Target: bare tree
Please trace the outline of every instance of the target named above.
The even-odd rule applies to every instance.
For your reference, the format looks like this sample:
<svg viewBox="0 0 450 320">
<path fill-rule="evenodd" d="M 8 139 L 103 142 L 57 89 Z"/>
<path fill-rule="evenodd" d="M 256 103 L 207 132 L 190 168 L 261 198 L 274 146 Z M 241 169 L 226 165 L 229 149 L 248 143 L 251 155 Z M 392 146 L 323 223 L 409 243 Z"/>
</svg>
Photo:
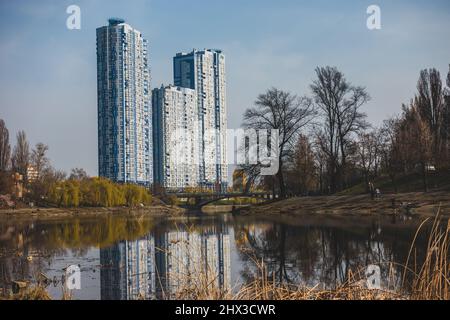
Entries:
<svg viewBox="0 0 450 320">
<path fill-rule="evenodd" d="M 380 151 L 382 166 L 387 173 L 394 187 L 394 191 L 397 192 L 396 176 L 402 171 L 401 166 L 402 168 L 401 152 L 399 140 L 398 129 L 400 120 L 395 118 L 391 118 L 384 121 L 383 126 L 380 131 Z"/>
<path fill-rule="evenodd" d="M 427 119 L 423 118 L 418 110 L 413 105 L 412 110 L 415 117 L 414 120 L 413 134 L 411 135 L 412 141 L 415 141 L 417 161 L 420 165 L 422 170 L 423 186 L 425 192 L 429 191 L 428 190 L 428 167 L 433 156 L 433 135 L 429 126 L 427 123 Z"/>
<path fill-rule="evenodd" d="M 59 170 L 55 170 L 49 163 L 42 171 L 38 179 L 34 180 L 30 187 L 30 198 L 34 200 L 37 204 L 42 205 L 48 205 L 47 200 L 50 193 L 51 188 L 57 183 L 62 181 L 66 179 L 66 172 Z"/>
<path fill-rule="evenodd" d="M 375 168 L 377 164 L 378 153 L 379 149 L 378 140 L 376 131 L 372 131 L 368 132 L 362 132 L 358 134 L 358 138 L 356 142 L 356 151 L 357 161 L 362 171 L 367 190 L 369 186 L 369 181 L 375 174 Z"/>
<path fill-rule="evenodd" d="M 240 165 L 240 167 L 243 171 L 244 171 L 246 179 L 245 180 L 245 184 L 243 187 L 243 191 L 244 193 L 248 193 L 252 187 L 253 186 L 254 186 L 258 179 L 260 175 L 261 168 L 260 165 L 246 164 Z"/>
<path fill-rule="evenodd" d="M 450 165 L 450 70 L 449 70 L 446 81 L 447 87 L 446 87 L 444 92 L 445 108 L 444 112 L 443 119 L 442 138 L 444 142 L 443 150 L 444 154 L 444 160 L 447 164 L 447 166 Z"/>
<path fill-rule="evenodd" d="M 337 188 L 337 175 L 342 185 L 344 183 L 346 162 L 347 158 L 347 148 L 351 141 L 351 135 L 368 126 L 365 120 L 366 115 L 360 111 L 361 106 L 371 99 L 365 88 L 352 86 L 345 78 L 343 74 L 334 67 L 327 66 L 316 68 L 317 81 L 316 79 L 311 86 L 315 102 L 321 112 L 323 119 L 323 125 L 317 132 L 317 137 L 319 144 L 327 155 L 329 159 L 328 168 L 330 176 L 330 186 L 331 192 L 335 192 Z"/>
<path fill-rule="evenodd" d="M 326 185 L 322 185 L 323 189 L 328 194 L 333 193 L 337 190 L 337 186 L 339 173 L 339 148 L 338 137 L 335 133 L 334 122 L 330 121 L 328 126 L 324 126 L 324 128 L 315 128 L 316 140 L 316 144 L 320 150 L 320 161 L 322 165 L 323 172 L 326 172 L 327 176 L 326 180 L 321 183 L 326 182 Z"/>
<path fill-rule="evenodd" d="M 311 143 L 306 135 L 301 134 L 296 144 L 294 153 L 292 161 L 292 174 L 290 178 L 291 184 L 295 192 L 300 195 L 307 195 L 317 187 L 317 176 L 315 156 L 312 147 Z"/>
<path fill-rule="evenodd" d="M 316 142 L 312 145 L 313 147 L 316 165 L 318 177 L 318 188 L 321 194 L 322 193 L 327 193 L 328 190 L 324 187 L 329 185 L 330 184 L 325 182 L 326 178 L 327 172 L 328 157 L 324 150 L 320 144 L 320 141 L 316 140 Z"/>
<path fill-rule="evenodd" d="M 411 101 L 409 106 L 403 105 L 403 113 L 398 123 L 397 133 L 396 131 L 399 154 L 402 164 L 402 171 L 406 173 L 416 171 L 419 167 L 422 175 L 424 192 L 428 190 L 427 172 L 433 157 L 433 135 L 427 120 L 420 110 L 418 99 L 417 97 Z"/>
<path fill-rule="evenodd" d="M 71 170 L 71 173 L 69 177 L 70 180 L 83 180 L 89 177 L 88 176 L 88 175 L 84 169 L 80 168 L 75 168 Z"/>
<path fill-rule="evenodd" d="M 429 128 L 433 141 L 433 157 L 436 163 L 440 163 L 443 151 L 444 143 L 442 131 L 446 129 L 444 124 L 445 108 L 443 89 L 442 83 L 439 71 L 433 68 L 428 70 L 426 69 L 421 71 L 417 86 L 418 93 L 416 98 L 417 110 L 419 113 L 421 118 Z"/>
<path fill-rule="evenodd" d="M 13 151 L 12 160 L 12 166 L 14 171 L 20 173 L 25 177 L 26 175 L 30 159 L 29 144 L 26 138 L 26 135 L 24 131 L 19 131 L 17 135 L 17 141 Z"/>
<path fill-rule="evenodd" d="M 9 132 L 6 126 L 4 121 L 0 118 L 0 194 L 9 193 L 11 189 L 12 183 L 11 176 L 7 171 L 9 168 L 10 158 L 10 154 L 11 150 L 9 142 Z"/>
<path fill-rule="evenodd" d="M 299 97 L 288 92 L 275 88 L 271 88 L 264 93 L 258 96 L 254 107 L 247 109 L 244 114 L 244 127 L 254 129 L 279 129 L 279 169 L 277 175 L 281 198 L 286 197 L 286 191 L 284 177 L 284 162 L 286 158 L 293 150 L 293 144 L 297 141 L 297 137 L 303 127 L 310 123 L 315 112 L 312 105 L 311 100 L 305 97 Z"/>
<path fill-rule="evenodd" d="M 3 119 L 0 119 L 0 172 L 3 172 L 7 170 L 9 165 L 11 149 L 9 141 L 9 132 L 7 128 Z"/>
<path fill-rule="evenodd" d="M 50 163 L 48 158 L 46 154 L 48 150 L 48 146 L 42 143 L 37 143 L 35 147 L 32 151 L 31 158 L 31 162 L 34 167 L 37 173 L 37 179 L 41 178 L 46 170 L 49 168 Z"/>
</svg>

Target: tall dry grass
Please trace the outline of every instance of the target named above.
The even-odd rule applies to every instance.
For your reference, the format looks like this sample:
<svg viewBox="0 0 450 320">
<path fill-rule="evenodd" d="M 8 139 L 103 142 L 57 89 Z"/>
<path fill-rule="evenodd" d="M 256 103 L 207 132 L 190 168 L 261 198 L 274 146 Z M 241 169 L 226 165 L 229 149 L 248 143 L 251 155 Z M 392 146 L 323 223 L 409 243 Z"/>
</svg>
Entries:
<svg viewBox="0 0 450 320">
<path fill-rule="evenodd" d="M 411 299 L 436 300 L 450 300 L 450 266 L 449 262 L 450 257 L 449 253 L 450 243 L 450 220 L 443 226 L 438 213 L 434 221 L 428 241 L 424 263 L 418 268 L 413 281 L 412 288 Z M 417 236 L 417 232 L 412 247 L 413 248 Z"/>
<path fill-rule="evenodd" d="M 270 277 L 263 262 L 259 263 L 255 261 L 257 268 L 257 274 L 253 280 L 239 287 L 223 289 L 215 285 L 213 280 L 205 276 L 205 273 L 200 273 L 196 275 L 196 280 L 195 285 L 188 285 L 178 288 L 173 298 L 181 300 L 187 299 L 194 300 L 388 300 L 408 299 L 408 296 L 396 291 L 388 290 L 378 290 L 368 289 L 364 281 L 358 276 L 350 274 L 348 280 L 336 288 L 327 290 L 319 289 L 318 286 L 314 287 L 299 286 L 287 283 L 280 283 L 276 281 L 274 276 Z"/>
<path fill-rule="evenodd" d="M 31 287 L 24 290 L 16 294 L 15 294 L 0 296 L 0 300 L 51 300 L 51 298 L 45 287 L 37 285 L 32 287 Z"/>
<path fill-rule="evenodd" d="M 364 272 L 358 271 L 354 273 L 349 273 L 347 281 L 333 289 L 325 290 L 318 287 L 307 287 L 284 283 L 281 284 L 269 276 L 266 267 L 263 262 L 253 261 L 256 266 L 257 274 L 254 280 L 234 290 L 230 288 L 224 290 L 213 285 L 214 280 L 204 276 L 205 273 L 198 272 L 195 285 L 190 285 L 188 281 L 184 282 L 186 286 L 181 286 L 174 299 L 194 299 L 203 300 L 207 299 L 240 300 L 387 300 L 409 299 L 416 300 L 450 300 L 450 257 L 449 253 L 450 243 L 450 220 L 444 222 L 438 213 L 433 222 L 428 240 L 424 262 L 418 266 L 416 262 L 410 267 L 412 257 L 417 262 L 417 253 L 420 249 L 416 247 L 416 240 L 423 227 L 431 221 L 427 218 L 419 227 L 412 242 L 407 260 L 403 266 L 403 279 L 400 287 L 388 289 L 369 289 L 364 278 Z M 389 278 L 394 272 L 394 264 L 390 263 Z M 409 276 L 411 280 L 408 285 L 405 279 Z"/>
</svg>

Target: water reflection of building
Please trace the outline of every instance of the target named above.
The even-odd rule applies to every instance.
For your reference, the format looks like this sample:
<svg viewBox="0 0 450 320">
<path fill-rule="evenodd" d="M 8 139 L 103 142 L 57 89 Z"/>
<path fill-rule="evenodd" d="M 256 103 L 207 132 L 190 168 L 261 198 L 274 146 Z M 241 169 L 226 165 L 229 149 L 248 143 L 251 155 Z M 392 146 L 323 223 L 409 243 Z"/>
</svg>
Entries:
<svg viewBox="0 0 450 320">
<path fill-rule="evenodd" d="M 142 239 L 133 241 L 123 241 L 111 247 L 100 250 L 100 260 L 102 265 L 101 274 L 101 298 L 107 300 L 149 299 L 153 297 L 155 288 L 154 261 L 154 240 L 152 235 Z"/>
<path fill-rule="evenodd" d="M 209 284 L 222 289 L 228 290 L 231 286 L 231 267 L 230 236 L 227 226 L 219 227 L 215 226 L 193 231 L 180 230 L 157 233 L 136 241 L 123 241 L 111 247 L 100 250 L 100 258 L 102 266 L 101 273 L 101 298 L 117 300 L 139 299 L 170 298 L 176 295 L 179 290 L 188 288 L 193 285 Z"/>
<path fill-rule="evenodd" d="M 231 283 L 230 236 L 227 227 L 217 229 L 216 226 L 198 231 L 189 232 L 185 231 L 168 232 L 156 237 L 156 245 L 157 249 L 156 258 L 156 268 L 159 279 L 156 284 L 157 286 L 157 296 L 160 298 L 173 296 L 179 289 L 208 284 L 213 285 L 217 288 L 226 290 L 230 289 Z"/>
</svg>

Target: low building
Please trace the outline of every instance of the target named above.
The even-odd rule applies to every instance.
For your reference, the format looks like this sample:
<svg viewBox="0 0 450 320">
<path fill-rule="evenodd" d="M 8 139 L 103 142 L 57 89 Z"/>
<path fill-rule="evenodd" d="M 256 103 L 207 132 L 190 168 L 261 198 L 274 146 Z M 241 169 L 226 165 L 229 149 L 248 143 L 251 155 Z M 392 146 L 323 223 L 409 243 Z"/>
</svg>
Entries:
<svg viewBox="0 0 450 320">
<path fill-rule="evenodd" d="M 17 172 L 12 175 L 13 187 L 13 194 L 16 199 L 21 199 L 23 196 L 24 187 L 23 182 L 23 175 L 19 174 Z"/>
<path fill-rule="evenodd" d="M 34 166 L 30 165 L 28 165 L 27 170 L 27 175 L 26 173 L 27 178 L 27 182 L 31 183 L 38 179 L 38 172 Z"/>
</svg>

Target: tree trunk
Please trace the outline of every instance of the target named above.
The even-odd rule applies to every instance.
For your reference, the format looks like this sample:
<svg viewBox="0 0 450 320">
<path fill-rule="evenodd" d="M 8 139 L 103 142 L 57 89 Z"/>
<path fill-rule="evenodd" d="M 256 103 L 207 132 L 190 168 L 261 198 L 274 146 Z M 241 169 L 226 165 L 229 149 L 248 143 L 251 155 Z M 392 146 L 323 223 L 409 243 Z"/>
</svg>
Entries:
<svg viewBox="0 0 450 320">
<path fill-rule="evenodd" d="M 398 192 L 397 187 L 396 181 L 395 178 L 395 174 L 391 174 L 389 175 L 392 182 L 394 188 L 394 192 L 396 193 Z"/>
<path fill-rule="evenodd" d="M 328 195 L 336 192 L 337 176 L 337 169 L 336 164 L 337 163 L 333 162 L 329 164 L 329 182 L 328 180 L 329 186 L 328 185 L 327 188 L 326 192 Z"/>
<path fill-rule="evenodd" d="M 272 197 L 273 201 L 275 199 L 276 189 L 275 176 L 272 176 Z"/>
<path fill-rule="evenodd" d="M 323 194 L 323 167 L 324 166 L 320 165 L 319 178 L 319 186 L 320 194 Z"/>
<path fill-rule="evenodd" d="M 369 184 L 368 173 L 366 172 L 365 171 L 364 176 L 366 188 L 366 192 L 369 192 Z"/>
<path fill-rule="evenodd" d="M 427 174 L 427 170 L 426 165 L 425 163 L 422 163 L 422 168 L 423 182 L 424 192 L 427 192 L 428 190 Z"/>
<path fill-rule="evenodd" d="M 282 171 L 281 168 L 280 168 L 277 174 L 277 176 L 279 184 L 280 194 L 280 198 L 285 198 L 286 196 L 286 192 L 284 180 L 284 176 Z"/>
<path fill-rule="evenodd" d="M 341 134 L 340 137 L 340 142 L 341 160 L 341 164 L 340 175 L 341 187 L 340 185 L 341 190 L 344 190 L 345 189 L 347 185 L 346 180 L 346 156 L 344 148 L 345 148 L 344 141 L 344 139 Z"/>
</svg>

